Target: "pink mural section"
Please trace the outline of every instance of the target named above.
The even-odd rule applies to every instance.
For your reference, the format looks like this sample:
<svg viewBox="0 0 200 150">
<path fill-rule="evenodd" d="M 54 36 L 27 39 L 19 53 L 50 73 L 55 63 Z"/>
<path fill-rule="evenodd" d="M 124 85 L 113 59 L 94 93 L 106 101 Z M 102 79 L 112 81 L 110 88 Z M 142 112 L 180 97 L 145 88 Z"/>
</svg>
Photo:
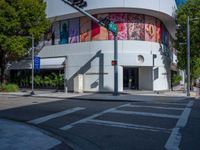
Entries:
<svg viewBox="0 0 200 150">
<path fill-rule="evenodd" d="M 128 31 L 126 30 L 128 30 L 127 15 L 128 14 L 122 13 L 117 13 L 115 14 L 110 14 L 109 18 L 110 18 L 111 21 L 117 24 L 118 28 L 118 39 L 121 40 L 127 40 L 128 38 L 128 33 L 127 35 Z M 113 34 L 110 32 L 109 33 L 109 40 L 113 40 L 114 38 Z"/>
<path fill-rule="evenodd" d="M 149 16 L 145 16 L 145 40 L 148 41 L 156 42 L 156 19 L 153 17 Z"/>
<path fill-rule="evenodd" d="M 80 20 L 80 42 L 84 42 L 91 41 L 91 20 L 86 17 L 81 17 Z"/>
<path fill-rule="evenodd" d="M 161 23 L 157 18 L 156 23 L 156 42 L 160 43 L 161 41 Z"/>
<path fill-rule="evenodd" d="M 144 15 L 132 14 L 128 14 L 128 39 L 131 40 L 144 40 L 145 38 L 145 20 Z"/>
<path fill-rule="evenodd" d="M 98 40 L 108 40 L 108 32 L 106 28 L 102 27 L 101 27 L 96 23 L 92 21 L 92 40 L 95 40 L 93 41 Z M 108 14 L 102 14 L 94 16 L 98 18 L 98 19 L 102 19 L 103 18 L 108 17 Z"/>
</svg>

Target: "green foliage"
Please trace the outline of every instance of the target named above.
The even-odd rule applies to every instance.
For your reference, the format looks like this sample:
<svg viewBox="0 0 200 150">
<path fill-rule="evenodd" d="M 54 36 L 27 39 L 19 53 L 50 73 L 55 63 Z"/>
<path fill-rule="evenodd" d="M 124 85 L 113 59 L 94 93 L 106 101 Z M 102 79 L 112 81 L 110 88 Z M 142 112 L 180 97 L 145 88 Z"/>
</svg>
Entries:
<svg viewBox="0 0 200 150">
<path fill-rule="evenodd" d="M 181 27 L 177 29 L 177 35 L 176 33 L 177 38 L 176 42 L 176 46 L 175 46 L 178 51 L 178 66 L 179 68 L 184 70 L 186 68 L 187 62 L 187 54 L 186 56 L 187 50 L 187 16 L 191 17 L 190 18 L 190 37 L 191 49 L 190 47 L 191 53 L 191 78 L 194 79 L 198 78 L 200 75 L 200 33 L 199 35 L 200 27 L 200 0 L 188 0 L 185 5 L 182 5 L 178 8 L 177 13 L 177 22 L 180 26 Z M 193 20 L 196 18 L 198 18 L 198 20 Z"/>
<path fill-rule="evenodd" d="M 60 74 L 52 73 L 52 74 L 44 76 L 44 78 L 40 77 L 42 76 L 37 75 L 35 76 L 34 81 L 34 82 L 36 86 L 40 86 L 42 85 L 46 87 L 58 87 L 56 88 L 63 86 L 64 82 L 64 79 L 62 74 Z"/>
<path fill-rule="evenodd" d="M 173 74 L 172 79 L 172 84 L 174 85 L 178 85 L 182 79 L 182 76 L 175 74 Z"/>
<path fill-rule="evenodd" d="M 52 73 L 52 74 L 54 77 L 54 83 L 57 87 L 62 86 L 64 82 L 64 78 L 62 74 L 58 74 Z"/>
<path fill-rule="evenodd" d="M 42 81 L 41 77 L 38 75 L 37 74 L 34 78 L 34 82 L 36 86 L 40 86 L 42 82 Z"/>
<path fill-rule="evenodd" d="M 0 0 L 0 55 L 1 59 L 0 59 L 1 81 L 2 81 L 6 64 L 11 61 L 16 60 L 22 57 L 26 54 L 26 50 L 31 47 L 31 40 L 26 37 L 28 36 L 34 35 L 34 37 L 36 42 L 40 40 L 43 34 L 49 27 L 49 22 L 47 18 L 46 17 L 45 8 L 46 10 L 46 3 L 42 0 Z"/>
<path fill-rule="evenodd" d="M 0 91 L 3 92 L 15 92 L 19 91 L 19 87 L 15 84 L 2 84 L 0 87 Z"/>
</svg>

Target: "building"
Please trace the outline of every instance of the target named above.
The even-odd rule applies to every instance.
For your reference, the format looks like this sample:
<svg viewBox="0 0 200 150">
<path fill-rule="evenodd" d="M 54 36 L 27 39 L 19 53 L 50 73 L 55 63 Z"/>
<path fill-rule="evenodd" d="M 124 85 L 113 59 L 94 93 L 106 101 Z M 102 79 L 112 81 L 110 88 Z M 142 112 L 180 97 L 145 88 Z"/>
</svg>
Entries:
<svg viewBox="0 0 200 150">
<path fill-rule="evenodd" d="M 171 89 L 171 70 L 176 70 L 176 54 L 172 44 L 175 37 L 175 11 L 177 7 L 177 1 L 173 0 L 115 0 L 86 0 L 88 5 L 85 10 L 99 19 L 106 17 L 118 25 L 119 30 L 118 37 L 118 53 L 119 91 L 121 92 L 127 89 L 146 90 L 158 91 Z M 66 5 L 60 0 L 46 0 L 47 6 L 47 17 L 52 21 L 52 27 L 50 32 L 47 36 L 47 40 L 45 41 L 45 45 L 38 55 L 43 59 L 45 65 L 50 63 L 52 67 L 44 67 L 44 69 L 51 69 L 58 68 L 64 71 L 65 77 L 65 84 L 66 90 L 72 92 L 77 91 L 79 86 L 83 92 L 109 92 L 114 90 L 114 68 L 111 63 L 114 57 L 114 53 L 113 35 L 104 28 L 99 26 L 88 18 L 84 16 L 71 7 Z"/>
</svg>

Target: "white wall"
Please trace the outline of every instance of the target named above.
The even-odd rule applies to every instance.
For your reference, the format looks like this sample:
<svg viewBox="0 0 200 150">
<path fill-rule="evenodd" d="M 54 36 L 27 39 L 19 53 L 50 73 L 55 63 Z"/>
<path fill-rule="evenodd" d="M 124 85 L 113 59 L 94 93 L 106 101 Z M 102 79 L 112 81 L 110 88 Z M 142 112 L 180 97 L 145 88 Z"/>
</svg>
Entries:
<svg viewBox="0 0 200 150">
<path fill-rule="evenodd" d="M 51 57 L 66 56 L 67 58 L 66 78 L 68 81 L 68 90 L 73 91 L 73 80 L 77 74 L 84 74 L 84 91 L 97 91 L 99 88 L 102 91 L 112 91 L 114 88 L 114 83 L 113 66 L 111 66 L 111 62 L 114 56 L 113 45 L 113 41 L 96 41 L 94 42 L 86 42 L 80 43 L 59 45 L 49 46 L 45 46 L 39 54 L 40 57 Z M 169 88 L 167 78 L 163 73 L 166 73 L 163 62 L 162 57 L 159 50 L 159 43 L 143 41 L 126 40 L 128 41 L 119 41 L 118 45 L 119 49 L 118 57 L 119 59 L 119 91 L 123 91 L 123 66 L 128 66 L 141 67 L 140 74 L 140 88 L 151 89 L 153 83 L 146 83 L 152 79 L 152 71 L 150 71 L 153 66 L 159 67 L 159 79 L 155 80 L 153 86 L 153 90 L 165 90 Z M 138 55 L 142 55 L 144 58 L 144 63 L 138 63 Z M 154 52 L 157 56 L 153 64 L 153 54 Z M 99 87 L 99 80 L 103 81 Z M 145 79 L 147 82 L 143 82 Z"/>
<path fill-rule="evenodd" d="M 148 90 L 153 90 L 153 82 L 152 71 L 152 67 L 143 67 L 139 68 L 139 89 Z"/>
<path fill-rule="evenodd" d="M 155 91 L 159 91 L 166 90 L 170 89 L 171 85 L 170 87 L 170 71 L 165 68 L 166 67 L 154 67 L 153 69 L 155 70 L 157 68 L 158 70 L 158 78 L 156 79 L 154 79 L 154 76 L 155 76 L 153 73 L 153 78 L 154 80 L 153 85 L 153 90 Z"/>
</svg>

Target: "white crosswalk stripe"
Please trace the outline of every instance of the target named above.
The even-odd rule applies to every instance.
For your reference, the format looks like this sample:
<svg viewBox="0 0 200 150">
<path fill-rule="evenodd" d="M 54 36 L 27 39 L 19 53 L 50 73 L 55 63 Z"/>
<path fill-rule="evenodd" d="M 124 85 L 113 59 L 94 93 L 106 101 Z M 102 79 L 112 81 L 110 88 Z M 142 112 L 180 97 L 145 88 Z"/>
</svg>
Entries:
<svg viewBox="0 0 200 150">
<path fill-rule="evenodd" d="M 145 103 L 148 104 L 155 104 L 168 105 L 182 106 L 186 106 L 188 104 L 186 103 L 182 103 L 168 102 L 152 102 L 154 103 L 150 102 Z"/>
<path fill-rule="evenodd" d="M 74 108 L 73 108 L 63 111 L 52 114 L 38 118 L 34 119 L 35 120 L 28 121 L 29 123 L 38 124 L 42 123 L 55 118 L 65 116 L 63 115 L 67 115 L 81 110 L 82 110 L 86 109 L 82 107 L 76 107 Z"/>
<path fill-rule="evenodd" d="M 103 115 L 104 114 L 109 113 L 107 112 L 111 112 L 117 109 L 125 106 L 129 104 L 125 104 L 125 105 L 118 106 L 113 108 L 108 109 L 99 113 L 94 114 L 90 116 L 77 121 L 70 124 L 64 126 L 59 129 L 64 130 L 68 130 L 75 126 L 76 125 L 82 123 L 84 123 L 92 119 Z"/>
<path fill-rule="evenodd" d="M 159 109 L 173 110 L 184 110 L 184 108 L 171 107 L 167 107 L 153 106 L 139 105 L 127 105 L 127 107 L 140 108 L 146 108 Z"/>
<path fill-rule="evenodd" d="M 164 114 L 156 113 L 151 113 L 143 112 L 129 111 L 119 110 L 115 110 L 110 113 L 113 113 L 123 114 L 132 115 L 139 115 L 153 117 L 157 117 L 170 118 L 177 119 L 181 116 L 175 115 Z"/>
<path fill-rule="evenodd" d="M 94 119 L 90 119 L 92 120 L 87 120 L 89 121 L 85 123 L 90 123 L 94 124 L 107 126 L 114 127 L 129 129 L 144 130 L 148 131 L 159 132 L 170 133 L 171 131 L 171 129 L 168 129 L 156 127 L 144 125 L 133 124 L 127 123 L 117 122 L 109 121 Z"/>
<path fill-rule="evenodd" d="M 185 127 L 188 121 L 190 113 L 192 109 L 191 107 L 193 106 L 194 102 L 195 101 L 190 101 L 187 105 L 187 106 L 182 113 L 176 125 L 173 129 L 171 135 L 170 135 L 168 140 L 165 145 L 165 148 L 168 150 L 179 150 L 179 146 L 181 142 L 182 134 L 181 136 L 180 129 L 184 127 Z"/>
</svg>

